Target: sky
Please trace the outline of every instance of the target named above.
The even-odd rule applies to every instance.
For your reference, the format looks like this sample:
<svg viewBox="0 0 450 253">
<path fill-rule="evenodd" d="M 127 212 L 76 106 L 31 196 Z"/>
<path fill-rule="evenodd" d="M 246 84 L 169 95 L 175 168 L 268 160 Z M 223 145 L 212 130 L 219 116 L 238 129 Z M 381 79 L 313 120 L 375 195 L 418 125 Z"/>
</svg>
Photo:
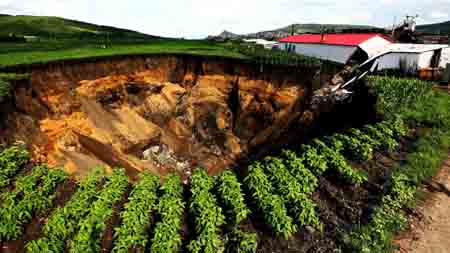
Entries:
<svg viewBox="0 0 450 253">
<path fill-rule="evenodd" d="M 203 38 L 209 35 L 216 35 L 225 30 L 241 34 L 274 29 L 284 27 L 293 23 L 320 23 L 373 25 L 383 27 L 392 26 L 394 21 L 400 22 L 405 15 L 419 15 L 418 24 L 441 22 L 450 20 L 450 0 L 339 0 L 232 0 L 86 0 L 0 0 L 0 13 L 16 15 L 33 15 L 56 16 L 105 25 L 135 30 L 148 34 L 180 38 Z"/>
</svg>

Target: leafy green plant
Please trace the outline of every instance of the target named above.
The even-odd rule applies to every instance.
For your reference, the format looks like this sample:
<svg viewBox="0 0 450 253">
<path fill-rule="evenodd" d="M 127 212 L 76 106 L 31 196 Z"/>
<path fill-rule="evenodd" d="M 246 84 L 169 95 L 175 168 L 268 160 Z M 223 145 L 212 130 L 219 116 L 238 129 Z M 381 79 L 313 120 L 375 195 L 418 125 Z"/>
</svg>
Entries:
<svg viewBox="0 0 450 253">
<path fill-rule="evenodd" d="M 222 213 L 222 209 L 217 205 L 217 201 L 210 191 L 212 190 L 214 182 L 212 177 L 209 177 L 204 169 L 196 169 L 190 178 L 191 194 L 190 213 L 194 215 L 195 219 L 195 230 L 197 234 L 196 240 L 190 242 L 188 247 L 191 252 L 224 252 L 224 244 L 220 237 L 220 228 L 225 222 L 225 218 Z"/>
<path fill-rule="evenodd" d="M 247 233 L 243 231 L 238 229 L 234 229 L 233 231 L 228 234 L 227 233 L 226 239 L 227 243 L 227 247 L 225 252 L 230 253 L 256 253 L 257 249 L 257 235 L 254 233 Z"/>
<path fill-rule="evenodd" d="M 1 79 L 0 80 L 0 100 L 1 102 L 3 98 L 8 97 L 11 95 L 11 84 L 5 80 Z"/>
<path fill-rule="evenodd" d="M 157 207 L 157 212 L 159 219 L 155 226 L 151 249 L 152 252 L 158 252 L 165 253 L 178 252 L 182 243 L 180 232 L 182 221 L 181 221 L 184 209 L 183 196 L 183 189 L 180 177 L 174 174 L 171 174 L 165 177 L 165 182 L 161 187 L 162 194 Z"/>
<path fill-rule="evenodd" d="M 218 196 L 224 204 L 226 208 L 226 211 L 233 224 L 239 224 L 242 220 L 246 219 L 250 211 L 247 207 L 244 201 L 244 197 L 241 189 L 241 185 L 233 172 L 229 170 L 224 170 L 216 179 L 217 188 Z"/>
<path fill-rule="evenodd" d="M 18 146 L 12 146 L 3 150 L 0 154 L 0 189 L 5 186 L 9 184 L 11 179 L 25 163 L 29 160 L 30 156 L 28 152 L 25 148 Z"/>
<path fill-rule="evenodd" d="M 108 177 L 108 181 L 100 193 L 99 192 L 98 200 L 91 205 L 88 215 L 79 223 L 79 230 L 73 239 L 69 244 L 70 251 L 71 253 L 86 252 L 100 252 L 100 238 L 106 226 L 106 221 L 113 213 L 113 205 L 122 198 L 126 191 L 128 186 L 128 178 L 123 169 L 115 169 L 112 175 Z"/>
<path fill-rule="evenodd" d="M 64 171 L 57 169 L 48 170 L 48 168 L 44 166 L 33 168 L 37 171 L 28 177 L 24 177 L 18 184 L 25 183 L 19 187 L 20 193 L 17 191 L 11 195 L 6 195 L 4 206 L 0 212 L 0 239 L 4 240 L 17 239 L 22 233 L 21 226 L 32 218 L 33 213 L 37 213 L 42 212 L 51 206 L 56 195 L 55 195 L 54 191 L 59 183 L 63 182 L 67 177 Z M 36 185 L 39 180 L 40 184 Z"/>
<path fill-rule="evenodd" d="M 276 235 L 281 235 L 288 238 L 297 231 L 297 226 L 293 223 L 293 219 L 288 216 L 286 207 L 283 198 L 275 194 L 275 190 L 270 182 L 269 177 L 265 174 L 261 163 L 255 161 L 248 169 L 248 175 L 244 180 L 254 199 L 256 204 L 263 213 L 266 223 L 270 225 L 274 231 Z"/>
<path fill-rule="evenodd" d="M 345 159 L 341 154 L 330 148 L 326 144 L 316 138 L 314 141 L 313 139 L 313 144 L 318 150 L 320 154 L 324 156 L 327 162 L 327 167 L 331 170 L 337 171 L 339 175 L 341 175 L 348 181 L 359 185 L 367 181 L 367 174 L 360 171 L 355 170 L 347 163 Z"/>
<path fill-rule="evenodd" d="M 338 133 L 335 133 L 331 138 L 336 140 L 334 141 L 336 144 L 336 141 L 342 142 L 343 145 L 342 154 L 346 157 L 353 160 L 357 160 L 366 161 L 372 159 L 373 154 L 373 150 L 372 146 L 368 143 L 364 143 L 353 137 Z"/>
<path fill-rule="evenodd" d="M 288 150 L 283 150 L 282 153 L 283 162 L 286 166 L 289 171 L 295 178 L 300 184 L 302 186 L 301 191 L 306 194 L 314 192 L 318 185 L 318 179 L 310 170 L 305 167 L 303 158 L 299 157 L 295 152 Z"/>
<path fill-rule="evenodd" d="M 323 174 L 327 169 L 327 163 L 325 159 L 325 157 L 318 153 L 316 149 L 310 145 L 306 145 L 302 144 L 300 147 L 301 160 L 302 159 L 306 168 L 313 172 L 316 176 L 319 176 Z"/>
<path fill-rule="evenodd" d="M 101 183 L 103 176 L 101 176 L 102 170 L 99 168 L 93 170 L 79 185 L 76 192 L 68 203 L 62 208 L 55 210 L 50 216 L 43 229 L 42 237 L 36 240 L 29 242 L 26 246 L 27 252 L 31 253 L 50 252 L 63 252 L 66 241 L 79 229 L 78 225 L 83 218 L 87 215 L 90 206 L 97 197 L 98 192 L 97 190 Z"/>
<path fill-rule="evenodd" d="M 270 157 L 264 158 L 264 168 L 270 174 L 270 179 L 276 186 L 277 192 L 284 200 L 284 201 L 294 215 L 297 224 L 302 225 L 311 225 L 321 230 L 321 224 L 315 210 L 316 206 L 315 204 L 301 189 L 306 187 L 300 184 L 289 172 L 286 168 L 281 159 Z"/>
<path fill-rule="evenodd" d="M 147 241 L 147 237 L 146 232 L 150 225 L 150 220 L 149 222 L 150 215 L 156 207 L 157 191 L 159 184 L 159 177 L 145 172 L 140 175 L 141 178 L 139 182 L 135 187 L 128 198 L 129 202 L 125 205 L 124 210 L 121 214 L 122 223 L 120 227 L 116 228 L 115 239 L 116 237 L 115 245 L 112 252 L 121 252 L 125 253 L 129 251 L 130 248 L 135 248 L 138 246 L 145 248 Z"/>
</svg>

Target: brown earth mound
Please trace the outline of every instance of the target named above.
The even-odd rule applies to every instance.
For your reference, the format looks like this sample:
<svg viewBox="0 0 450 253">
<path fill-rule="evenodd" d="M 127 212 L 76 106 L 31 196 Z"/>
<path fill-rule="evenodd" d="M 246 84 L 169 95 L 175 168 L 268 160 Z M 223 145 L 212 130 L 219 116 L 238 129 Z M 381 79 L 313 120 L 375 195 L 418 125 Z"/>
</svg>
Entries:
<svg viewBox="0 0 450 253">
<path fill-rule="evenodd" d="M 30 68 L 31 78 L 29 82 L 20 82 L 15 85 L 15 97 L 5 130 L 1 135 L 4 141 L 25 141 L 33 152 L 34 161 L 47 162 L 51 166 L 63 166 L 69 172 L 78 176 L 84 175 L 94 166 L 125 167 L 131 177 L 141 170 L 151 170 L 162 175 L 174 171 L 189 177 L 191 169 L 198 166 L 206 168 L 211 174 L 233 165 L 235 161 L 254 149 L 277 139 L 293 122 L 314 120 L 304 114 L 311 99 L 316 68 L 275 67 L 245 63 L 230 59 L 187 56 L 154 56 L 150 57 L 132 57 L 69 63 L 54 63 Z"/>
</svg>

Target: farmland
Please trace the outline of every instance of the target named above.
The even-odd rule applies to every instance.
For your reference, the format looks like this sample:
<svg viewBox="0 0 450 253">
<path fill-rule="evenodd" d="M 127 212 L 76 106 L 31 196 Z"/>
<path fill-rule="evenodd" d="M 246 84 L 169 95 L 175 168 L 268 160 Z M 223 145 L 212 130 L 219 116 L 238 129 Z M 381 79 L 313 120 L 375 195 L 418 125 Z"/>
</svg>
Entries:
<svg viewBox="0 0 450 253">
<path fill-rule="evenodd" d="M 308 245 L 309 250 L 341 249 L 347 252 L 383 252 L 391 247 L 390 240 L 395 232 L 405 226 L 404 207 L 413 205 L 418 187 L 435 172 L 446 155 L 450 142 L 448 138 L 449 117 L 447 109 L 450 103 L 449 96 L 431 90 L 429 84 L 411 80 L 380 77 L 371 77 L 370 81 L 379 95 L 378 111 L 386 116 L 380 121 L 315 138 L 306 143 L 293 145 L 258 161 L 252 161 L 246 166 L 224 171 L 215 176 L 210 176 L 201 168 L 194 170 L 187 185 L 183 185 L 180 177 L 174 174 L 169 175 L 163 180 L 149 173 L 142 173 L 135 182 L 130 181 L 123 170 L 115 168 L 111 175 L 97 168 L 77 183 L 61 170 L 49 168 L 43 165 L 33 167 L 28 161 L 29 153 L 19 146 L 4 148 L 0 155 L 1 168 L 1 223 L 0 236 L 4 252 L 24 251 L 29 252 L 98 252 L 102 251 L 123 252 L 175 252 L 179 251 L 200 252 L 250 252 L 292 248 L 301 252 Z M 379 165 L 377 160 L 387 160 L 387 165 Z M 314 242 L 305 241 L 304 236 L 310 236 Z M 76 186 L 66 187 L 70 182 Z"/>
<path fill-rule="evenodd" d="M 45 19 L 36 30 L 38 34 L 64 34 L 64 38 L 46 38 L 39 42 L 1 43 L 0 54 L 0 80 L 0 244 L 1 252 L 316 252 L 390 252 L 395 246 L 391 243 L 395 234 L 407 227 L 407 216 L 417 203 L 421 186 L 437 172 L 450 147 L 450 96 L 434 90 L 429 82 L 372 75 L 356 89 L 354 99 L 341 104 L 320 104 L 315 112 L 313 103 L 319 84 L 313 82 L 324 61 L 230 43 L 155 38 L 124 31 L 145 41 L 107 40 L 102 36 L 81 40 L 74 39 L 80 29 L 66 30 L 58 18 L 54 26 L 47 26 Z M 109 29 L 71 22 L 84 30 Z"/>
</svg>

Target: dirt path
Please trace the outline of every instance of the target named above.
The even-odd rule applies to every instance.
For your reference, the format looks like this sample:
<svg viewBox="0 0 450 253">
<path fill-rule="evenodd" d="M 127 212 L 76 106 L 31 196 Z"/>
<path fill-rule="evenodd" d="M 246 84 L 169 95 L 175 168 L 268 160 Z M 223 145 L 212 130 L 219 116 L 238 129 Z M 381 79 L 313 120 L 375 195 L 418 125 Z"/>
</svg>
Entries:
<svg viewBox="0 0 450 253">
<path fill-rule="evenodd" d="M 438 175 L 433 178 L 425 187 L 426 199 L 409 217 L 410 227 L 409 231 L 400 234 L 394 242 L 401 247 L 396 253 L 450 253 L 450 156 L 444 164 L 442 169 Z"/>
</svg>

